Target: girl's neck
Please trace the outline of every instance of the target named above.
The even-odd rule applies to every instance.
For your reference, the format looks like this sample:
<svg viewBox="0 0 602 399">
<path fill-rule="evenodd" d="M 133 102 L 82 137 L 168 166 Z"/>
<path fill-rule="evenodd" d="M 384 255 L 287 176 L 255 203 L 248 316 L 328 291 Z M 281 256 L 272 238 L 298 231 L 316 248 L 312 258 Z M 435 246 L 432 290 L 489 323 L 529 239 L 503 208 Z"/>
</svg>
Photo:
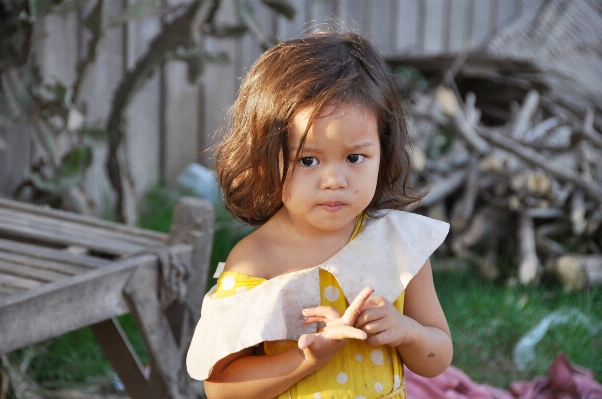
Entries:
<svg viewBox="0 0 602 399">
<path fill-rule="evenodd" d="M 271 258 L 268 262 L 276 268 L 272 270 L 273 276 L 304 269 L 315 266 L 327 260 L 339 251 L 348 243 L 356 221 L 352 221 L 342 229 L 326 231 L 308 228 L 292 220 L 282 209 L 260 229 L 264 248 L 268 251 L 264 254 Z"/>
</svg>

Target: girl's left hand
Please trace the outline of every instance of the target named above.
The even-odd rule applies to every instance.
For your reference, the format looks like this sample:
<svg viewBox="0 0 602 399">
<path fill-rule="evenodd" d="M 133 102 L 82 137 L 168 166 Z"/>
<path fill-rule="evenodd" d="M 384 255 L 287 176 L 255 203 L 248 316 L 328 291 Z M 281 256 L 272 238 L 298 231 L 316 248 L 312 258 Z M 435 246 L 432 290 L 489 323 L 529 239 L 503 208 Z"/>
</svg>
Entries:
<svg viewBox="0 0 602 399">
<path fill-rule="evenodd" d="M 383 345 L 388 345 L 392 347 L 398 347 L 406 341 L 409 333 L 416 322 L 401 314 L 394 306 L 391 302 L 381 296 L 370 298 L 366 301 L 364 308 L 355 321 L 354 327 L 363 330 L 368 334 L 367 343 L 374 346 Z"/>
</svg>

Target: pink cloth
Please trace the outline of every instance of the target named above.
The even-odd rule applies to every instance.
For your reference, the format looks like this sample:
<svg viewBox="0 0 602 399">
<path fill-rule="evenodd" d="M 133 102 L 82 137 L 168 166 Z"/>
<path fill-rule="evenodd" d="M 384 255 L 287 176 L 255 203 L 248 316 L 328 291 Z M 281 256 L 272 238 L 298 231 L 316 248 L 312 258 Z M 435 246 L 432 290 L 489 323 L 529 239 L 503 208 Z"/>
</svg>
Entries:
<svg viewBox="0 0 602 399">
<path fill-rule="evenodd" d="M 602 385 L 595 380 L 593 374 L 590 370 L 573 365 L 569 361 L 565 355 L 562 354 L 557 357 L 549 368 L 547 377 L 537 377 L 531 381 L 521 381 L 515 382 L 510 385 L 511 392 L 519 399 L 602 399 Z"/>
<path fill-rule="evenodd" d="M 537 377 L 530 381 L 520 381 L 510 384 L 510 392 L 494 387 L 475 383 L 462 371 L 452 366 L 440 375 L 434 378 L 425 378 L 417 375 L 406 368 L 406 381 L 408 398 L 413 399 L 427 398 L 432 399 L 602 399 L 602 385 L 596 381 L 591 371 L 571 364 L 563 353 L 557 357 L 549 368 L 547 377 Z"/>
<path fill-rule="evenodd" d="M 436 377 L 432 378 L 425 378 L 417 375 L 406 368 L 405 370 L 407 394 L 409 399 L 420 399 L 424 398 L 435 399 L 515 399 L 508 391 L 486 385 L 481 385 L 474 382 L 462 371 L 454 366 L 449 366 L 443 373 Z"/>
</svg>

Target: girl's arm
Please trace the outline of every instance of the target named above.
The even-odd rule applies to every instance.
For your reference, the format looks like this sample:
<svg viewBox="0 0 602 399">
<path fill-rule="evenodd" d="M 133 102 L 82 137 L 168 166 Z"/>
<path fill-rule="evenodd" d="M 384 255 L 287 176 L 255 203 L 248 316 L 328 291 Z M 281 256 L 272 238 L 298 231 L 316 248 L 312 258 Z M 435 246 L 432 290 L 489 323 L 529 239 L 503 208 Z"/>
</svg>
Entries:
<svg viewBox="0 0 602 399">
<path fill-rule="evenodd" d="M 385 344 L 396 347 L 406 366 L 415 373 L 427 377 L 433 377 L 443 372 L 451 364 L 453 349 L 449 328 L 435 291 L 430 263 L 427 259 L 425 264 L 409 283 L 405 291 L 404 306 L 404 313 L 400 314 L 390 302 L 381 297 L 370 298 L 366 303 L 365 308 L 357 319 L 355 326 L 370 334 L 367 343 L 371 345 L 381 345 Z"/>
<path fill-rule="evenodd" d="M 299 349 L 293 349 L 270 356 L 253 356 L 254 348 L 247 348 L 237 353 L 232 354 L 221 360 L 215 365 L 210 376 L 204 383 L 206 395 L 209 399 L 272 398 L 277 396 L 301 379 L 318 369 L 320 365 L 311 363 L 305 360 Z"/>
<path fill-rule="evenodd" d="M 326 323 L 326 327 L 319 333 L 302 335 L 299 340 L 299 348 L 292 349 L 278 354 L 265 356 L 254 356 L 254 348 L 248 348 L 230 355 L 216 363 L 209 378 L 205 382 L 205 389 L 208 399 L 272 398 L 277 396 L 303 378 L 327 364 L 349 338 L 366 339 L 367 335 L 362 331 L 352 327 L 357 317 L 373 290 L 367 287 L 357 296 L 342 316 L 334 309 L 330 307 L 320 307 L 303 310 L 308 324 L 322 321 Z"/>
</svg>

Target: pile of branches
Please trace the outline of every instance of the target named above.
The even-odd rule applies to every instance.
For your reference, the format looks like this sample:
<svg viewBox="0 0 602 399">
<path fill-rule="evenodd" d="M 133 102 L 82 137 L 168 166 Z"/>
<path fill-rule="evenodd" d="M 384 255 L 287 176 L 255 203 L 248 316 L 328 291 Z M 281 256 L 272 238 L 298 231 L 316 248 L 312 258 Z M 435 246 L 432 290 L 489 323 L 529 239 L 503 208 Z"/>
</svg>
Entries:
<svg viewBox="0 0 602 399">
<path fill-rule="evenodd" d="M 416 183 L 429 187 L 429 192 L 419 205 L 419 211 L 451 224 L 451 234 L 443 250 L 476 263 L 484 275 L 492 279 L 514 275 L 523 284 L 538 282 L 543 276 L 552 275 L 560 280 L 567 290 L 602 284 L 602 136 L 595 126 L 595 109 L 591 107 L 583 109 L 582 117 L 576 117 L 574 112 L 556 112 L 562 105 L 547 98 L 541 76 L 532 65 L 529 73 L 505 75 L 495 97 L 498 101 L 503 98 L 504 89 L 515 97 L 506 98 L 507 108 L 489 101 L 480 101 L 474 92 L 461 92 L 458 86 L 466 81 L 455 75 L 467 66 L 467 59 L 456 59 L 439 83 L 430 89 L 412 91 L 408 110 Z M 482 76 L 491 77 L 492 69 L 486 71 L 480 61 Z M 509 271 L 499 266 L 508 263 L 517 267 Z M 487 110 L 486 116 L 480 108 Z"/>
<path fill-rule="evenodd" d="M 602 8 L 597 0 L 548 0 L 527 4 L 518 17 L 499 30 L 478 50 L 457 56 L 399 58 L 390 62 L 399 79 L 401 94 L 410 98 L 409 119 L 416 164 L 415 179 L 431 190 L 418 207 L 420 211 L 451 223 L 451 233 L 444 249 L 449 253 L 473 260 L 485 275 L 493 279 L 503 277 L 517 278 L 523 285 L 536 282 L 549 275 L 561 282 L 568 291 L 602 284 L 602 123 L 602 41 Z"/>
</svg>

